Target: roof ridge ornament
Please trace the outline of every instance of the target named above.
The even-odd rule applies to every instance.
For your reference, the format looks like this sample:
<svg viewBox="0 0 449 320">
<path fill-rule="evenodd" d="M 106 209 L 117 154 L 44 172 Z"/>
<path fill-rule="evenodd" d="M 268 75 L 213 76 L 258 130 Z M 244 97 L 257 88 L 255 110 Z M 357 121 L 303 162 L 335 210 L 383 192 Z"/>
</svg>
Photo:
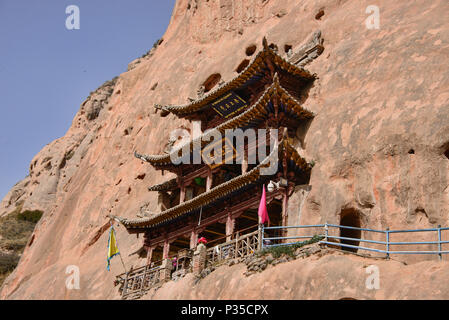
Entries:
<svg viewBox="0 0 449 320">
<path fill-rule="evenodd" d="M 269 49 L 269 48 L 266 36 L 264 36 L 262 42 L 262 46 L 263 44 L 264 49 Z"/>
<path fill-rule="evenodd" d="M 166 108 L 167 107 L 159 104 L 154 104 L 154 108 L 161 111 L 161 117 L 165 117 L 171 112 Z"/>
<path fill-rule="evenodd" d="M 276 71 L 273 76 L 273 83 L 275 86 L 276 87 L 280 86 L 280 80 L 278 72 Z"/>
</svg>

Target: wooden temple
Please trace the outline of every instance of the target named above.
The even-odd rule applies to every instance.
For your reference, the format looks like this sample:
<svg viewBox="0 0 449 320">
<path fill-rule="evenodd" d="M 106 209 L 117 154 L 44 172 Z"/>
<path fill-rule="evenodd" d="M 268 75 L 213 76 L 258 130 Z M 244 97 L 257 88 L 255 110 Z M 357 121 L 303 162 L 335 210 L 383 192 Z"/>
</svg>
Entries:
<svg viewBox="0 0 449 320">
<path fill-rule="evenodd" d="M 149 191 L 158 192 L 163 196 L 163 210 L 159 213 L 135 219 L 118 218 L 130 234 L 143 233 L 143 245 L 147 252 L 148 265 L 174 257 L 180 261 L 194 251 L 200 236 L 205 238 L 213 256 L 215 247 L 222 246 L 246 235 L 258 233 L 258 210 L 263 187 L 271 181 L 280 182 L 279 187 L 267 193 L 267 205 L 271 226 L 288 224 L 288 200 L 295 186 L 308 184 L 312 166 L 304 160 L 290 143 L 294 139 L 298 127 L 313 118 L 313 114 L 302 106 L 307 96 L 307 90 L 315 80 L 315 76 L 287 61 L 270 48 L 264 38 L 263 48 L 240 74 L 230 81 L 209 92 L 199 99 L 188 104 L 179 106 L 157 106 L 165 111 L 192 121 L 201 121 L 202 132 L 213 128 L 225 136 L 226 129 L 266 129 L 267 135 L 258 135 L 256 143 L 245 143 L 243 155 L 234 149 L 233 157 L 242 159 L 241 163 L 227 163 L 209 164 L 203 163 L 173 164 L 170 154 L 156 155 L 146 155 L 135 153 L 135 157 L 152 165 L 155 169 L 173 172 L 177 177 L 161 184 L 149 187 Z M 263 159 L 258 159 L 257 146 L 265 138 L 269 147 L 270 129 L 277 129 L 275 146 L 266 152 L 267 156 Z M 195 143 L 200 143 L 203 152 L 209 142 L 207 131 L 200 137 L 190 141 L 190 151 Z M 268 175 L 261 174 L 261 169 L 270 165 L 274 160 L 277 166 L 274 174 Z M 254 155 L 257 163 L 248 163 L 248 158 Z M 225 142 L 235 144 L 235 140 Z"/>
</svg>

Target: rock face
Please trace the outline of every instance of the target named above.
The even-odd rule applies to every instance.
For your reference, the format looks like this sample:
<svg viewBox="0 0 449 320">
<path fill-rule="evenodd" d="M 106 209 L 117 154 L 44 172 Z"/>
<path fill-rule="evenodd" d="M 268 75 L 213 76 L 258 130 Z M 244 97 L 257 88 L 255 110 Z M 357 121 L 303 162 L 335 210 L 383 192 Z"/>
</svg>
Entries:
<svg viewBox="0 0 449 320">
<path fill-rule="evenodd" d="M 226 81 L 236 76 L 236 69 L 252 56 L 254 44 L 259 51 L 264 35 L 280 54 L 295 58 L 307 51 L 309 39 L 314 39 L 320 29 L 324 50 L 321 55 L 308 54 L 305 67 L 319 76 L 304 105 L 316 115 L 298 145 L 303 155 L 314 164 L 309 188 L 298 188 L 289 205 L 289 219 L 297 224 L 338 223 L 347 212 L 357 212 L 362 226 L 380 229 L 414 228 L 440 225 L 449 226 L 449 75 L 443 65 L 449 58 L 449 4 L 446 0 L 437 1 L 421 0 L 414 3 L 384 1 L 380 2 L 380 29 L 367 29 L 365 22 L 370 14 L 365 13 L 370 1 L 238 0 L 178 0 L 175 6 L 170 24 L 161 42 L 147 55 L 131 63 L 128 71 L 93 92 L 82 105 L 66 135 L 48 145 L 31 161 L 29 176 L 15 186 L 0 204 L 0 215 L 8 214 L 19 204 L 28 210 L 42 210 L 44 215 L 36 227 L 33 240 L 25 250 L 18 266 L 1 288 L 0 299 L 75 299 L 118 298 L 117 290 L 113 285 L 114 276 L 123 271 L 119 258 L 112 260 L 111 273 L 106 270 L 107 214 L 135 217 L 144 203 L 148 212 L 157 212 L 157 193 L 147 191 L 148 186 L 166 181 L 174 176 L 156 171 L 132 156 L 134 151 L 160 155 L 166 150 L 170 131 L 181 127 L 190 128 L 190 124 L 156 108 L 154 104 L 182 104 L 198 94 L 210 76 Z M 329 269 L 303 264 L 307 260 L 290 262 L 271 277 L 294 274 L 298 291 L 285 284 L 284 294 L 262 296 L 274 298 L 334 298 L 350 295 L 329 284 L 342 280 L 351 288 L 352 269 L 359 265 L 355 258 L 347 258 L 342 264 L 339 257 L 330 257 L 329 266 L 346 269 L 344 273 L 330 272 L 328 279 L 320 276 Z M 137 255 L 127 256 L 141 247 L 141 240 L 127 234 L 123 227 L 117 227 L 117 239 L 127 267 L 141 265 L 145 261 Z M 436 257 L 399 257 L 410 262 L 410 277 L 421 268 L 441 268 L 437 261 L 417 261 Z M 78 265 L 80 273 L 80 290 L 67 290 L 67 266 Z M 234 297 L 257 298 L 261 287 L 248 282 Z M 414 297 L 412 290 L 394 296 L 386 286 L 381 296 L 359 295 L 366 298 Z M 155 297 L 174 298 L 172 289 Z M 201 289 L 197 295 L 185 295 L 190 298 L 206 298 Z M 308 282 L 314 283 L 311 296 L 307 294 Z M 449 298 L 447 290 L 440 290 L 439 297 Z M 214 298 L 232 297 L 224 293 L 210 296 Z M 187 276 L 170 286 L 188 281 Z M 385 268 L 393 267 L 394 263 L 385 261 Z M 298 268 L 304 268 L 310 272 L 293 272 Z M 405 279 L 401 284 L 413 283 Z"/>
<path fill-rule="evenodd" d="M 249 276 L 245 276 L 246 268 L 244 264 L 219 267 L 200 281 L 196 281 L 193 275 L 189 274 L 175 282 L 169 282 L 157 289 L 150 290 L 142 299 L 163 300 L 169 299 L 190 300 L 207 299 L 242 300 L 257 300 L 334 299 L 399 299 L 447 299 L 449 295 L 447 287 L 447 281 L 440 281 L 449 277 L 448 264 L 447 260 L 437 264 L 430 261 L 423 261 L 409 266 L 397 261 L 374 260 L 352 255 L 347 253 L 332 252 L 322 256 L 314 255 L 307 258 L 289 261 L 273 266 L 268 266 L 264 271 L 253 273 Z M 374 279 L 379 274 L 379 281 Z"/>
</svg>

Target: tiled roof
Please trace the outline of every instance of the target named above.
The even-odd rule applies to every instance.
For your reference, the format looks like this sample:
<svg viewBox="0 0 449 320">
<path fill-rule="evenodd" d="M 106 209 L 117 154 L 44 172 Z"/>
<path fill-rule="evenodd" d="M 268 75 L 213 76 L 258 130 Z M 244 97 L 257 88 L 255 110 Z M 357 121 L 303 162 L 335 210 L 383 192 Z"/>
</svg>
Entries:
<svg viewBox="0 0 449 320">
<path fill-rule="evenodd" d="M 160 184 L 154 185 L 148 188 L 149 191 L 166 191 L 171 190 L 177 186 L 177 179 L 175 178 L 172 179 L 167 181 Z"/>
<path fill-rule="evenodd" d="M 241 73 L 231 80 L 213 90 L 197 100 L 183 105 L 170 105 L 166 106 L 156 105 L 157 108 L 174 113 L 179 116 L 184 116 L 199 111 L 229 91 L 236 89 L 249 84 L 262 78 L 265 70 L 267 68 L 265 63 L 266 59 L 270 60 L 274 66 L 291 74 L 308 80 L 315 79 L 315 76 L 304 69 L 299 67 L 283 58 L 277 53 L 268 47 L 265 38 L 263 44 L 263 49 L 259 52 L 245 69 Z"/>
<path fill-rule="evenodd" d="M 285 156 L 283 151 L 287 151 L 287 160 L 294 162 L 295 166 L 304 172 L 310 171 L 311 167 L 303 158 L 301 158 L 294 148 L 288 144 L 287 140 L 282 140 L 274 149 L 269 156 L 256 167 L 244 174 L 219 185 L 204 193 L 190 200 L 184 202 L 178 205 L 153 216 L 135 219 L 118 218 L 123 225 L 128 229 L 139 228 L 149 228 L 171 220 L 175 218 L 209 204 L 251 183 L 255 182 L 261 177 L 260 172 L 261 168 L 268 166 L 271 160 Z"/>
<path fill-rule="evenodd" d="M 244 112 L 237 116 L 226 121 L 215 128 L 219 132 L 224 135 L 226 129 L 241 128 L 263 120 L 267 118 L 269 113 L 273 112 L 272 102 L 274 97 L 278 98 L 280 107 L 279 112 L 284 112 L 291 116 L 299 119 L 310 118 L 314 116 L 312 112 L 302 107 L 298 101 L 285 89 L 281 86 L 277 74 L 275 74 L 272 85 L 266 89 L 260 98 L 249 108 Z M 135 152 L 135 156 L 140 159 L 153 165 L 160 166 L 172 165 L 172 160 L 186 144 L 173 150 L 171 154 L 155 155 L 145 155 Z M 196 139 L 189 142 L 190 146 L 191 151 L 195 143 L 201 143 L 203 148 L 211 139 L 211 135 L 215 132 L 211 131 L 205 133 Z"/>
</svg>

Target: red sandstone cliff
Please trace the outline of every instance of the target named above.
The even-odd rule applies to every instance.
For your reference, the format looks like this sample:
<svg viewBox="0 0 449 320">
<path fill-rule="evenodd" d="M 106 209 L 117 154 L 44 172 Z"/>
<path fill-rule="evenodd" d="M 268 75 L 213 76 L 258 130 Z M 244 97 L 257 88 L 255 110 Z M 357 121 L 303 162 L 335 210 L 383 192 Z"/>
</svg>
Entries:
<svg viewBox="0 0 449 320">
<path fill-rule="evenodd" d="M 356 210 L 361 217 L 363 225 L 375 228 L 415 228 L 449 224 L 449 160 L 446 154 L 449 147 L 449 75 L 445 67 L 449 57 L 449 4 L 446 0 L 405 2 L 378 1 L 380 12 L 380 29 L 368 30 L 365 25 L 365 9 L 373 1 L 237 0 L 178 0 L 162 43 L 146 57 L 130 64 L 130 70 L 97 90 L 82 105 L 66 135 L 46 146 L 31 162 L 29 176 L 15 186 L 0 204 L 0 215 L 10 213 L 19 202 L 25 208 L 45 211 L 17 268 L 1 288 L 0 299 L 37 299 L 118 298 L 117 290 L 113 285 L 114 275 L 123 271 L 119 260 L 113 260 L 111 273 L 106 271 L 107 213 L 133 218 L 144 204 L 150 212 L 157 210 L 156 194 L 147 191 L 148 186 L 169 179 L 132 156 L 134 150 L 152 154 L 163 153 L 170 131 L 183 125 L 189 128 L 189 124 L 171 115 L 163 118 L 153 104 L 184 104 L 189 96 L 195 98 L 197 90 L 211 74 L 219 73 L 225 82 L 235 76 L 237 67 L 247 56 L 244 50 L 254 44 L 260 49 L 264 35 L 283 52 L 291 46 L 294 53 L 316 30 L 321 30 L 325 51 L 305 67 L 318 75 L 305 106 L 316 114 L 306 135 L 303 155 L 315 162 L 310 183 L 312 190 L 304 197 L 298 193 L 289 206 L 291 221 L 303 224 L 329 222 L 338 223 L 343 210 Z M 344 255 L 344 262 L 321 258 L 304 268 L 316 271 L 302 274 L 324 291 L 313 298 L 339 298 L 338 280 L 352 274 L 331 272 L 326 265 L 355 270 L 361 263 Z M 126 264 L 136 266 L 144 263 L 136 255 L 127 256 L 141 247 L 141 240 L 127 234 L 123 227 L 119 227 L 117 237 Z M 307 291 L 296 290 L 305 279 L 294 275 L 294 283 L 285 295 L 274 290 L 263 298 L 304 298 Z M 67 265 L 79 265 L 81 274 L 80 290 L 67 290 L 65 285 Z M 421 269 L 410 266 L 405 273 L 393 262 L 382 262 L 381 268 L 389 268 L 402 277 L 405 287 Z M 297 270 L 299 261 L 272 268 L 272 279 Z M 250 285 L 238 287 L 235 297 L 243 297 L 245 290 L 255 290 Z M 317 270 L 328 273 L 335 286 L 328 286 Z M 433 261 L 425 261 L 429 273 L 437 272 L 441 265 L 432 267 Z M 381 297 L 393 298 L 397 289 L 390 287 Z M 400 257 L 412 263 L 424 258 Z M 340 284 L 352 288 L 353 282 L 344 280 Z M 417 298 L 432 298 L 431 287 L 427 294 Z M 170 298 L 169 291 L 161 291 L 161 297 Z M 440 297 L 449 298 L 449 294 L 440 290 Z M 375 297 L 356 293 L 356 297 Z M 212 297 L 232 297 L 218 294 Z"/>
</svg>

